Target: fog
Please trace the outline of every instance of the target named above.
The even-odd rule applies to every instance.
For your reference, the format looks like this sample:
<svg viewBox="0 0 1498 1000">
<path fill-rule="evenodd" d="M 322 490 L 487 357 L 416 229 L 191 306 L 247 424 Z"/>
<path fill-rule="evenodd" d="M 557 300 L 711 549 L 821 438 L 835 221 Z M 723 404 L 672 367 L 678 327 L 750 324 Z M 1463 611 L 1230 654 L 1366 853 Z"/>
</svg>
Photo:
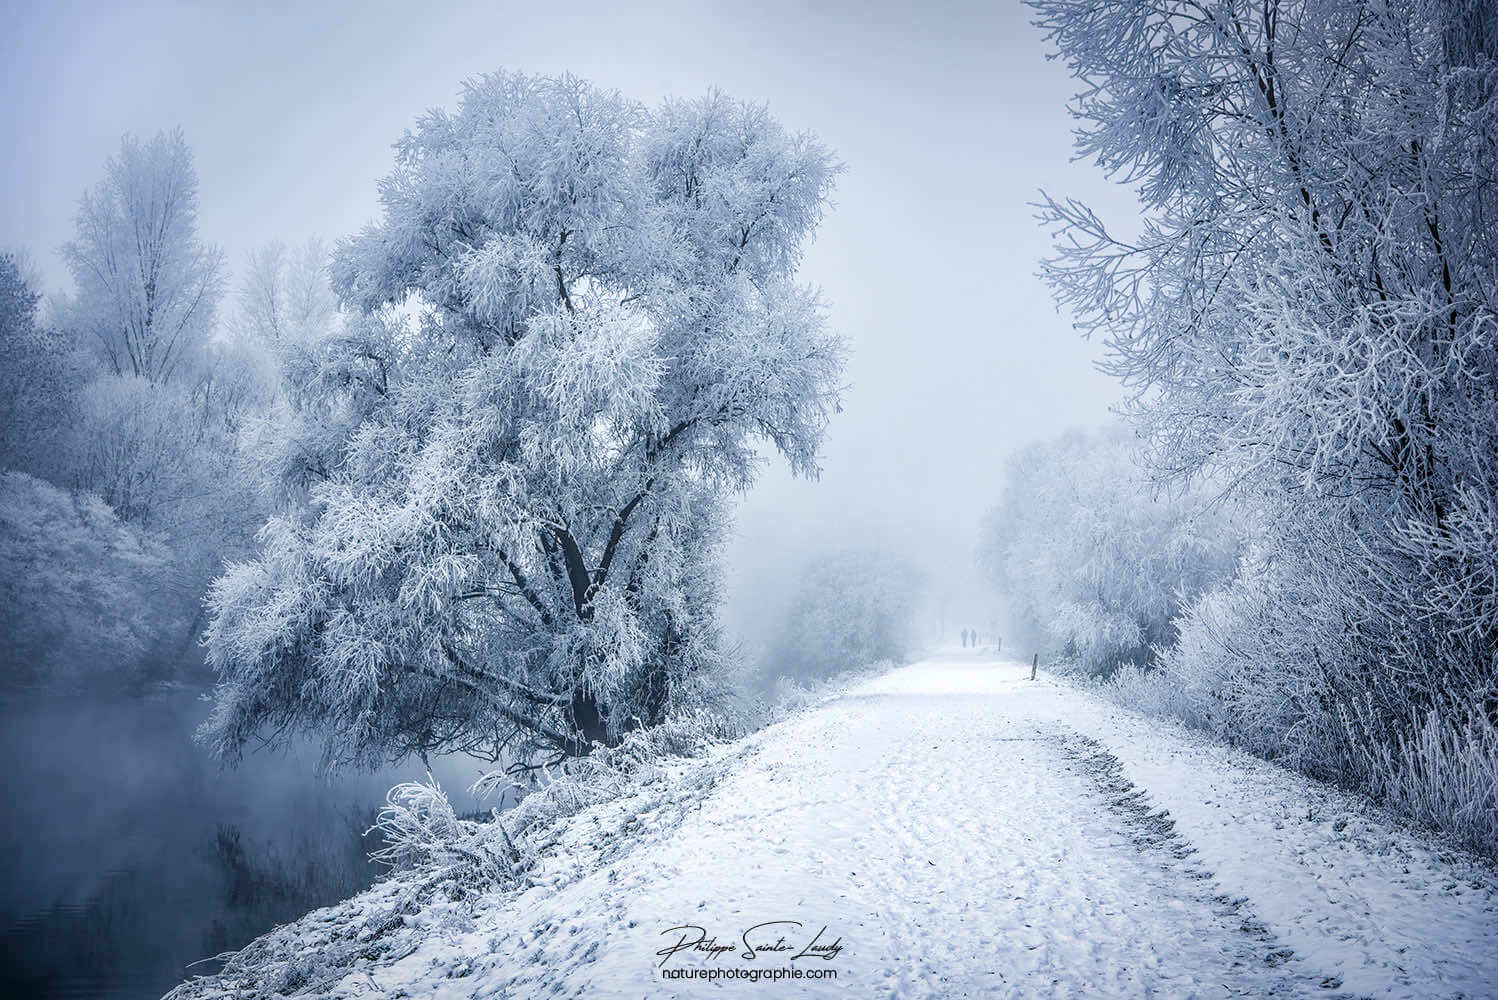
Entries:
<svg viewBox="0 0 1498 1000">
<path fill-rule="evenodd" d="M 884 552 L 923 571 L 934 638 L 952 642 L 960 628 L 989 626 L 994 608 L 973 567 L 979 519 L 998 499 L 1003 460 L 1018 447 L 1066 427 L 1104 422 L 1119 389 L 1092 367 L 1099 353 L 1058 315 L 1035 271 L 1048 243 L 1029 205 L 1043 185 L 1081 195 L 1114 216 L 1131 212 L 1130 194 L 1071 161 L 1065 70 L 1047 61 L 1019 3 L 474 4 L 467 9 L 388 3 L 210 5 L 12 4 L 0 42 L 3 79 L 0 250 L 21 253 L 42 293 L 68 294 L 71 280 L 57 249 L 73 236 L 76 207 L 128 132 L 144 138 L 181 126 L 200 181 L 198 234 L 225 251 L 229 282 L 219 321 L 231 316 L 250 252 L 273 241 L 339 240 L 377 217 L 377 180 L 391 168 L 391 145 L 426 108 L 454 105 L 463 79 L 500 68 L 538 74 L 571 73 L 646 103 L 719 91 L 764 105 L 789 128 L 817 134 L 846 168 L 800 273 L 823 292 L 830 324 L 847 339 L 846 393 L 825 439 L 819 480 L 794 479 L 776 458 L 740 501 L 725 563 L 727 635 L 751 660 L 789 634 L 784 611 L 805 566 L 843 548 Z M 7 707 L 6 767 L 30 788 L 3 840 L 13 855 L 41 863 L 2 900 L 8 939 L 31 964 L 6 970 L 6 984 L 43 995 L 149 996 L 182 976 L 183 964 L 366 883 L 356 836 L 390 781 L 420 773 L 420 766 L 320 786 L 311 747 L 256 759 L 235 778 L 222 778 L 189 733 L 207 710 L 188 695 L 162 701 Z M 476 768 L 446 762 L 437 773 L 459 788 Z M 111 943 L 83 957 L 68 943 L 87 932 Z M 323 865 L 319 880 L 280 877 L 301 865 Z M 225 836 L 244 834 L 247 856 L 225 852 Z"/>
<path fill-rule="evenodd" d="M 848 545 L 896 548 L 927 567 L 937 607 L 951 632 L 988 614 L 972 558 L 979 518 L 997 499 L 1001 462 L 1015 447 L 1068 426 L 1101 423 L 1120 390 L 1091 366 L 1100 353 L 1056 313 L 1035 271 L 1048 243 L 1028 207 L 1042 186 L 1080 195 L 1114 219 L 1133 211 L 1130 193 L 1071 160 L 1066 70 L 1047 60 L 1020 4 L 1006 3 L 637 4 L 482 4 L 415 14 L 407 4 L 265 5 L 230 12 L 191 5 L 34 5 L 11 11 L 2 60 L 9 100 L 0 114 L 9 155 L 0 167 L 9 196 L 0 207 L 0 245 L 24 250 L 53 292 L 67 286 L 57 247 L 70 236 L 75 204 L 127 130 L 144 135 L 180 124 L 194 152 L 201 183 L 200 232 L 226 250 L 233 280 L 250 250 L 269 241 L 350 235 L 376 215 L 376 179 L 390 167 L 390 144 L 427 107 L 453 105 L 462 79 L 500 67 L 538 73 L 570 72 L 647 102 L 719 89 L 736 98 L 763 102 L 791 128 L 814 131 L 847 166 L 802 274 L 825 292 L 832 323 L 849 341 L 848 393 L 827 437 L 820 482 L 795 481 L 773 461 L 743 503 L 728 554 L 728 627 L 752 646 L 771 633 L 788 580 L 805 554 Z"/>
<path fill-rule="evenodd" d="M 182 996 L 340 989 L 379 966 L 380 989 L 508 994 L 515 983 L 611 981 L 655 920 L 762 914 L 761 928 L 809 921 L 818 896 L 848 916 L 850 982 L 1057 988 L 1056 970 L 1143 993 L 1251 973 L 1359 995 L 1494 980 L 1483 962 L 1480 870 L 1498 855 L 1498 499 L 1495 188 L 1477 183 L 1497 160 L 1498 5 L 1473 2 L 1141 5 L 1042 0 L 1050 42 L 1019 0 L 803 0 L 426 4 L 380 0 L 81 3 L 6 4 L 0 58 L 0 767 L 9 779 L 0 848 L 14 871 L 0 890 L 0 996 L 148 998 L 205 972 Z M 1073 926 L 1095 871 L 1122 872 L 1095 941 Z M 1192 914 L 1219 921 L 1196 957 L 1166 955 Z M 348 907 L 229 957 L 279 924 L 358 894 Z M 1029 881 L 1036 816 L 1057 818 L 1041 881 Z M 1391 949 L 1425 933 L 1436 946 L 1419 969 Z M 1008 903 L 965 892 L 995 881 L 1020 887 Z M 1149 245 L 1116 252 L 1148 213 Z M 1119 421 L 1126 380 L 1144 420 Z M 1368 927 L 1355 954 L 1329 930 Z M 1321 892 L 1348 874 L 1378 891 Z M 1028 949 L 996 963 L 994 940 Z"/>
</svg>

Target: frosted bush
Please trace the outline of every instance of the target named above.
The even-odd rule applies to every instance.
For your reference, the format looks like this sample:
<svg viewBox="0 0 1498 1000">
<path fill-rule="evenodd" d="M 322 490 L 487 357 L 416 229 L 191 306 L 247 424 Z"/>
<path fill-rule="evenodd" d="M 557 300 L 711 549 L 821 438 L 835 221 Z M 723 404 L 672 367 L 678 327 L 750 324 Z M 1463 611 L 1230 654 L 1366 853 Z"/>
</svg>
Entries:
<svg viewBox="0 0 1498 1000">
<path fill-rule="evenodd" d="M 1144 714 L 1175 719 L 1193 728 L 1206 729 L 1211 724 L 1182 689 L 1177 678 L 1172 676 L 1162 667 L 1142 667 L 1133 663 L 1125 663 L 1100 685 L 1103 692 L 1114 701 L 1126 707 Z"/>
<path fill-rule="evenodd" d="M 92 494 L 72 495 L 21 472 L 0 473 L 0 620 L 0 657 L 9 672 L 2 680 L 7 688 L 27 686 L 85 688 L 132 679 L 119 673 L 119 666 L 138 663 L 154 638 L 174 624 L 171 614 L 152 599 L 168 582 L 169 553 L 161 538 L 120 520 L 109 506 Z M 102 664 L 115 664 L 113 676 L 100 675 Z"/>
<path fill-rule="evenodd" d="M 466 883 L 488 886 L 515 878 L 523 866 L 517 851 L 501 836 L 488 835 L 490 824 L 458 818 L 441 786 L 429 773 L 426 782 L 405 782 L 392 788 L 371 832 L 379 835 L 382 846 L 371 853 L 371 859 L 395 868 L 417 870 L 439 877 L 451 877 Z"/>
<path fill-rule="evenodd" d="M 1067 601 L 1058 607 L 1046 627 L 1067 654 L 1075 659 L 1083 671 L 1089 674 L 1104 674 L 1116 667 L 1130 654 L 1141 649 L 1145 644 L 1144 630 L 1137 619 L 1119 611 L 1108 609 L 1099 601 L 1079 602 Z"/>
<path fill-rule="evenodd" d="M 1370 747 L 1365 761 L 1370 786 L 1379 798 L 1424 823 L 1450 832 L 1467 847 L 1498 857 L 1498 727 L 1483 719 L 1457 725 L 1432 711 L 1409 734 L 1401 735 L 1394 747 L 1377 744 Z"/>
</svg>

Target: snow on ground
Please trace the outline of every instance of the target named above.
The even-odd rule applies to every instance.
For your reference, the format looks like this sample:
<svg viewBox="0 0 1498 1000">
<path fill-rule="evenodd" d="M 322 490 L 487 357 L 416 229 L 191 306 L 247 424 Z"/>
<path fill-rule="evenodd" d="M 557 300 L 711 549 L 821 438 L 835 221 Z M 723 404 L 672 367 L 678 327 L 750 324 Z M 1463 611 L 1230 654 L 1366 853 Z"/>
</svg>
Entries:
<svg viewBox="0 0 1498 1000">
<path fill-rule="evenodd" d="M 327 996 L 542 997 L 679 997 L 758 995 L 826 997 L 1321 996 L 1498 997 L 1498 896 L 1490 876 L 1394 827 L 1354 799 L 1155 720 L 1143 719 L 1046 677 L 1031 683 L 1028 666 L 955 652 L 892 672 L 751 737 L 714 759 L 712 782 L 678 774 L 675 794 L 660 786 L 575 817 L 536 886 L 471 905 L 433 903 L 420 917 L 420 942 L 399 961 L 364 966 L 327 989 Z M 745 958 L 745 943 L 788 949 Z"/>
</svg>

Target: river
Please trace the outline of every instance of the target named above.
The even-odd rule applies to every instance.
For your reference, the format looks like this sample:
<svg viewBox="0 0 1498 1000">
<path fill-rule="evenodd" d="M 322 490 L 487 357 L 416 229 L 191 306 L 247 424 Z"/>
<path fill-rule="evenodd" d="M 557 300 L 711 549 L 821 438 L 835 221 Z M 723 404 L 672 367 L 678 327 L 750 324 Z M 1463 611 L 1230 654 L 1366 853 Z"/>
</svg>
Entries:
<svg viewBox="0 0 1498 1000">
<path fill-rule="evenodd" d="M 367 860 L 366 832 L 390 784 L 424 774 L 419 764 L 370 774 L 320 775 L 314 746 L 252 753 L 238 768 L 222 769 L 190 738 L 208 707 L 196 694 L 177 692 L 106 700 L 30 699 L 0 704 L 0 769 L 4 776 L 4 805 L 0 812 L 0 862 L 8 868 L 0 893 L 0 995 L 10 998 L 155 1000 L 186 976 L 217 968 L 209 959 L 313 908 L 336 902 L 371 884 L 380 869 Z M 476 761 L 439 761 L 436 772 L 459 810 L 480 808 L 463 790 L 480 771 Z"/>
</svg>

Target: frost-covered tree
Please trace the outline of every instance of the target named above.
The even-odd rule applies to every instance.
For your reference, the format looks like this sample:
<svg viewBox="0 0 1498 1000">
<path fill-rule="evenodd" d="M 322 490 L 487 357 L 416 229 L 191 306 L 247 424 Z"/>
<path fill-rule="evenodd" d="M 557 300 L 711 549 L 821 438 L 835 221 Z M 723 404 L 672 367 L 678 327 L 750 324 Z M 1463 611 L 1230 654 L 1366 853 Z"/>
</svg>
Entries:
<svg viewBox="0 0 1498 1000">
<path fill-rule="evenodd" d="M 1134 462 L 1129 436 L 1117 428 L 1089 434 L 1075 431 L 1021 451 L 1009 462 L 1002 500 L 985 522 L 979 553 L 979 564 L 1002 599 L 1011 646 L 1026 645 L 1071 660 L 1089 673 L 1104 674 L 1126 661 L 1150 662 L 1154 649 L 1172 642 L 1181 606 L 1233 576 L 1243 548 L 1244 531 L 1210 492 L 1177 488 L 1165 491 L 1151 484 Z"/>
<path fill-rule="evenodd" d="M 316 352 L 308 379 L 326 408 L 305 413 L 330 425 L 306 499 L 268 522 L 257 558 L 231 567 L 212 589 L 208 650 L 221 679 L 206 739 L 232 757 L 258 732 L 320 731 L 330 761 L 368 763 L 413 752 L 461 750 L 517 762 L 577 753 L 656 720 L 716 661 L 716 550 L 729 494 L 750 484 L 766 441 L 800 473 L 814 473 L 821 432 L 836 403 L 843 348 L 826 329 L 816 294 L 795 281 L 802 250 L 824 210 L 837 166 L 813 138 L 788 133 L 761 109 L 721 97 L 667 102 L 654 111 L 576 79 L 495 74 L 468 83 L 456 112 L 430 111 L 398 143 L 396 169 L 382 182 L 383 219 L 335 251 L 334 286 L 360 318 Z"/>
<path fill-rule="evenodd" d="M 251 253 L 239 292 L 240 314 L 235 325 L 242 335 L 271 345 L 311 343 L 324 337 L 337 322 L 338 302 L 330 284 L 327 269 L 328 252 L 323 242 L 315 238 L 292 251 L 280 242 L 273 242 Z"/>
<path fill-rule="evenodd" d="M 66 469 L 62 459 L 66 431 L 74 415 L 75 394 L 84 374 L 84 364 L 67 338 L 39 321 L 38 310 L 41 297 L 23 272 L 20 260 L 13 254 L 0 254 L 0 466 L 57 481 L 66 480 Z"/>
<path fill-rule="evenodd" d="M 198 181 L 189 149 L 180 130 L 160 133 L 146 143 L 127 134 L 117 155 L 107 162 L 104 181 L 80 200 L 75 237 L 62 250 L 76 285 L 76 294 L 66 308 L 66 325 L 90 339 L 113 374 L 163 382 L 188 370 L 192 356 L 206 346 L 223 286 L 222 252 L 199 241 L 197 234 Z"/>
<path fill-rule="evenodd" d="M 57 325 L 70 343 L 95 353 L 100 364 L 81 366 L 55 450 L 65 468 L 54 478 L 62 485 L 99 498 L 124 522 L 169 537 L 169 567 L 146 598 L 171 609 L 187 630 L 166 645 L 192 651 L 194 608 L 226 556 L 243 554 L 250 530 L 266 517 L 237 445 L 243 423 L 267 402 L 262 378 L 238 344 L 215 338 L 216 311 L 224 282 L 221 252 L 199 240 L 197 232 L 198 181 L 189 150 L 179 130 L 142 141 L 128 135 L 106 165 L 103 181 L 80 200 L 75 238 L 61 249 L 75 282 L 73 292 L 57 306 Z"/>
<path fill-rule="evenodd" d="M 1281 665 L 1265 679 L 1280 692 L 1281 735 L 1297 740 L 1296 761 L 1321 773 L 1367 774 L 1369 754 L 1400 745 L 1428 712 L 1457 727 L 1498 721 L 1498 437 L 1498 235 L 1493 164 L 1498 162 L 1498 18 L 1493 4 L 1460 0 L 1037 0 L 1039 22 L 1084 86 L 1075 106 L 1081 150 L 1138 187 L 1147 213 L 1138 235 L 1119 236 L 1080 203 L 1050 200 L 1044 214 L 1061 232 L 1060 254 L 1048 268 L 1061 300 L 1074 309 L 1083 328 L 1107 336 L 1113 368 L 1131 389 L 1159 469 L 1188 475 L 1220 468 L 1265 509 L 1270 532 L 1255 600 L 1219 602 L 1246 611 L 1234 626 Z"/>
<path fill-rule="evenodd" d="M 817 553 L 805 565 L 790 598 L 780 640 L 769 650 L 768 667 L 781 675 L 796 677 L 826 676 L 884 661 L 900 661 L 911 651 L 917 618 L 922 609 L 927 581 L 919 568 L 897 553 L 874 549 L 847 549 Z"/>
<path fill-rule="evenodd" d="M 5 624 L 0 630 L 0 686 L 7 690 L 32 687 L 89 688 L 135 680 L 133 669 L 158 635 L 171 627 L 171 608 L 151 598 L 167 576 L 168 553 L 160 538 L 118 519 L 106 504 L 89 494 L 73 495 L 21 472 L 0 472 L 0 615 Z"/>
<path fill-rule="evenodd" d="M 306 489 L 336 464 L 351 431 L 369 411 L 377 392 L 349 392 L 351 385 L 361 384 L 360 369 L 386 350 L 385 336 L 402 337 L 399 321 L 387 316 L 345 317 L 330 283 L 329 254 L 322 240 L 312 239 L 294 251 L 277 241 L 251 253 L 238 295 L 238 313 L 230 323 L 235 348 L 254 371 L 262 393 L 244 429 L 242 445 L 256 469 L 256 478 L 268 497 L 276 501 L 305 500 Z"/>
</svg>

